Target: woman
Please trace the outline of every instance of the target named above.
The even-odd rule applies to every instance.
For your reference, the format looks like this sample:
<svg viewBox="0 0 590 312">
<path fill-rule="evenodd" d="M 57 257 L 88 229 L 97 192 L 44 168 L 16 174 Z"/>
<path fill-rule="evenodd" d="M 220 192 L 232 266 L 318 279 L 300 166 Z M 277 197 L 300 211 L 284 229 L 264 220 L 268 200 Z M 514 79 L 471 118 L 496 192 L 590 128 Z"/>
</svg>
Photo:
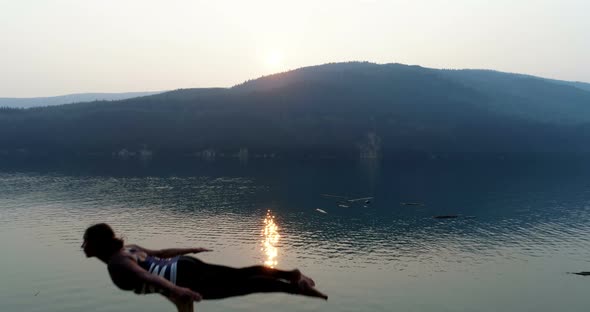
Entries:
<svg viewBox="0 0 590 312">
<path fill-rule="evenodd" d="M 85 232 L 82 247 L 87 257 L 96 257 L 106 264 L 113 283 L 122 290 L 133 291 L 138 294 L 159 293 L 171 300 L 177 307 L 179 311 L 192 311 L 192 303 L 204 299 L 218 299 L 255 293 L 280 292 L 321 298 L 327 300 L 327 296 L 314 288 L 315 284 L 313 280 L 302 274 L 299 270 L 285 271 L 259 266 L 239 268 L 208 264 L 185 254 L 211 251 L 203 248 L 150 250 L 136 245 L 124 245 L 123 240 L 116 237 L 110 226 L 101 222 L 90 227 Z"/>
</svg>

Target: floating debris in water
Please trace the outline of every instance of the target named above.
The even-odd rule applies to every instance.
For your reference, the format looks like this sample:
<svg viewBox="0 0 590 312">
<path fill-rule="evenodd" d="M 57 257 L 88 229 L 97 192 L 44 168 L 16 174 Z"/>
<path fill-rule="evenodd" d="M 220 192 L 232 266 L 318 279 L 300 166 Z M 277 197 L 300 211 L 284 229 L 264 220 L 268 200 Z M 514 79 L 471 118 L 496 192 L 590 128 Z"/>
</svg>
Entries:
<svg viewBox="0 0 590 312">
<path fill-rule="evenodd" d="M 347 197 L 343 196 L 336 195 L 330 194 L 321 194 L 321 196 L 327 197 L 338 198 L 347 199 Z"/>
<path fill-rule="evenodd" d="M 450 219 L 457 218 L 460 216 L 456 215 L 438 215 L 440 216 L 435 216 L 432 218 L 439 219 Z"/>
<path fill-rule="evenodd" d="M 327 214 L 327 212 L 321 209 L 317 208 L 316 207 L 316 211 L 321 212 L 319 213 Z"/>
<path fill-rule="evenodd" d="M 365 203 L 371 202 L 369 201 L 374 198 L 372 197 L 364 197 L 362 198 L 350 199 L 346 200 L 349 202 L 364 201 L 365 201 Z"/>
<path fill-rule="evenodd" d="M 351 207 L 352 204 L 356 205 L 357 202 L 364 202 L 364 203 L 363 207 L 367 208 L 367 205 L 371 203 L 371 200 L 375 197 L 365 197 L 349 199 L 348 197 L 338 195 L 328 194 L 321 194 L 321 196 L 335 198 L 339 199 L 336 203 L 337 206 L 343 208 L 347 208 Z"/>
<path fill-rule="evenodd" d="M 590 276 L 590 272 L 588 271 L 584 271 L 580 272 L 570 272 L 568 273 L 582 276 Z"/>
</svg>

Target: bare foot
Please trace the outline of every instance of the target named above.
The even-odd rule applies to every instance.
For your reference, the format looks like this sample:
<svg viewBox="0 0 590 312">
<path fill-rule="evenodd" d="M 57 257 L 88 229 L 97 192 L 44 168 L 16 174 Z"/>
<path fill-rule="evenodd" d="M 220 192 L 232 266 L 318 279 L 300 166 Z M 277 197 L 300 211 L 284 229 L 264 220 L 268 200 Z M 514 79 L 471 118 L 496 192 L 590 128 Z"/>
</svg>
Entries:
<svg viewBox="0 0 590 312">
<path fill-rule="evenodd" d="M 307 296 L 321 298 L 327 301 L 328 297 L 328 296 L 322 293 L 313 287 L 307 279 L 301 279 L 298 284 L 300 291 L 301 294 Z"/>
<path fill-rule="evenodd" d="M 301 274 L 301 278 L 299 279 L 306 280 L 312 287 L 316 287 L 314 286 L 316 285 L 314 280 L 303 274 Z"/>
<path fill-rule="evenodd" d="M 296 270 L 293 270 L 293 278 L 291 279 L 291 283 L 294 284 L 298 284 L 301 282 L 299 281 L 305 280 L 313 287 L 315 287 L 315 281 L 301 273 L 298 269 L 294 269 Z"/>
<path fill-rule="evenodd" d="M 290 280 L 291 283 L 294 284 L 298 284 L 298 283 L 301 279 L 302 274 L 299 269 L 294 269 L 292 272 L 293 275 L 292 276 Z"/>
</svg>

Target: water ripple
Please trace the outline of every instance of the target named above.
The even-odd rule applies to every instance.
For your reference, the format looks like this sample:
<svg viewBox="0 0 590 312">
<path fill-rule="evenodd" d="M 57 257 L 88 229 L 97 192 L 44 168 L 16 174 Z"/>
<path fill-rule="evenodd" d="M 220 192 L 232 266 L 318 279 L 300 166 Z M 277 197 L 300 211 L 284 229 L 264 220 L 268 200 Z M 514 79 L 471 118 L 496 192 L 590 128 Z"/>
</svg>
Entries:
<svg viewBox="0 0 590 312">
<path fill-rule="evenodd" d="M 300 266 L 317 269 L 318 275 L 339 272 L 362 272 L 388 287 L 394 287 L 387 278 L 405 279 L 410 284 L 449 274 L 476 276 L 489 267 L 518 267 L 522 265 L 551 264 L 552 259 L 559 259 L 558 263 L 583 264 L 590 258 L 590 201 L 582 195 L 566 201 L 548 198 L 537 190 L 527 193 L 526 199 L 510 193 L 498 201 L 494 192 L 488 192 L 493 199 L 471 204 L 473 217 L 448 220 L 433 219 L 432 215 L 449 209 L 444 202 L 413 210 L 395 205 L 402 200 L 381 201 L 366 207 L 333 208 L 326 214 L 318 214 L 314 208 L 327 203 L 310 195 L 302 200 L 269 183 L 243 177 L 136 177 L 70 176 L 55 174 L 0 173 L 0 230 L 3 245 L 15 254 L 5 261 L 34 269 L 0 273 L 2 280 L 16 281 L 15 288 L 4 296 L 0 305 L 13 310 L 42 310 L 42 306 L 55 307 L 54 311 L 74 311 L 93 306 L 97 310 L 114 311 L 118 305 L 130 307 L 117 291 L 110 286 L 97 295 L 114 299 L 104 306 L 89 289 L 96 290 L 96 281 L 103 286 L 110 285 L 106 274 L 81 260 L 80 246 L 82 233 L 88 225 L 98 222 L 108 222 L 128 241 L 156 248 L 173 245 L 210 247 L 217 252 L 202 256 L 214 261 L 234 265 L 243 265 L 268 261 L 268 252 L 261 251 L 261 232 L 267 212 L 272 211 L 280 232 L 280 240 L 273 246 L 279 266 Z M 27 304 L 21 302 L 32 297 L 35 302 Z M 364 276 L 359 273 L 356 277 L 359 284 Z M 486 277 L 504 274 L 496 271 Z M 497 207 L 503 214 L 489 207 Z"/>
</svg>

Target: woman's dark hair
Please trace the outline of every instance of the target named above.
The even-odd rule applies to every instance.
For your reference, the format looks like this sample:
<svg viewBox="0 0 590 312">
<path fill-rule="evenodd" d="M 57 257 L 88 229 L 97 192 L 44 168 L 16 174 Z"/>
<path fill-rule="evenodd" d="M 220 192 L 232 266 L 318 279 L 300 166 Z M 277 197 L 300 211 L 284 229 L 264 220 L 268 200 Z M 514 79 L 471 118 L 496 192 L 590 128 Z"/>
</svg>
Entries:
<svg viewBox="0 0 590 312">
<path fill-rule="evenodd" d="M 84 239 L 87 243 L 91 244 L 98 254 L 110 254 L 117 251 L 123 247 L 124 243 L 122 239 L 115 237 L 115 233 L 109 225 L 105 223 L 100 223 L 91 226 L 87 228 L 84 235 Z"/>
</svg>

